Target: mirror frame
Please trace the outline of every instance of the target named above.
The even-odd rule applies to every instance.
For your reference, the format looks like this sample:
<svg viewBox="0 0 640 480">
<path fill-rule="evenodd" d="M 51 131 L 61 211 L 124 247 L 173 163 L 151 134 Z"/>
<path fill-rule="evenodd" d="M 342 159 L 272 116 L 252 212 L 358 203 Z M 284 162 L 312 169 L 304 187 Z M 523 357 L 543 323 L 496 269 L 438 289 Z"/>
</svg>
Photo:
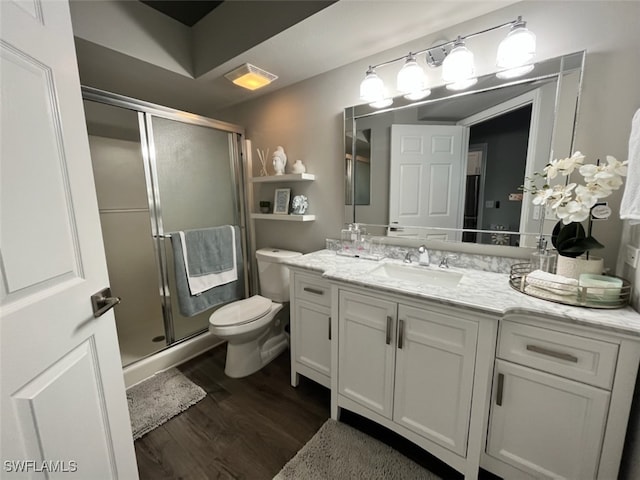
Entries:
<svg viewBox="0 0 640 480">
<path fill-rule="evenodd" d="M 558 127 L 558 111 L 559 103 L 562 92 L 562 76 L 572 72 L 579 71 L 579 77 L 576 94 L 572 125 L 567 121 L 567 125 L 570 129 L 570 150 L 569 155 L 573 152 L 582 90 L 586 52 L 584 50 L 536 62 L 534 70 L 523 76 L 515 79 L 501 80 L 496 77 L 495 72 L 478 77 L 478 82 L 468 90 L 451 92 L 443 85 L 432 87 L 432 93 L 428 98 L 418 101 L 410 101 L 401 96 L 394 97 L 392 106 L 380 109 L 376 109 L 366 104 L 360 104 L 345 108 L 344 113 L 344 148 L 345 156 L 350 152 L 353 159 L 356 154 L 356 123 L 357 119 L 399 110 L 416 107 L 446 100 L 489 91 L 511 86 L 535 82 L 555 78 L 557 83 L 550 154 L 549 160 L 555 157 L 553 149 Z M 355 201 L 348 205 L 345 197 L 345 224 L 357 223 Z M 350 192 L 350 198 L 355 200 L 355 180 L 352 175 L 349 179 L 345 174 L 345 192 Z M 484 230 L 450 229 L 432 227 L 432 229 L 460 232 L 473 232 L 496 233 Z M 369 225 L 368 231 L 372 234 L 378 227 L 384 236 L 389 225 Z M 510 232 L 506 231 L 501 233 L 524 236 L 528 235 L 539 236 L 541 232 Z M 492 248 L 509 249 L 522 249 L 525 247 L 514 247 L 490 245 L 485 245 Z M 469 242 L 463 245 L 483 245 Z M 550 225 L 545 225 L 545 234 Z M 428 230 L 426 227 L 413 227 Z M 409 225 L 401 225 L 401 227 L 412 227 Z M 388 237 L 394 239 L 398 237 Z"/>
</svg>

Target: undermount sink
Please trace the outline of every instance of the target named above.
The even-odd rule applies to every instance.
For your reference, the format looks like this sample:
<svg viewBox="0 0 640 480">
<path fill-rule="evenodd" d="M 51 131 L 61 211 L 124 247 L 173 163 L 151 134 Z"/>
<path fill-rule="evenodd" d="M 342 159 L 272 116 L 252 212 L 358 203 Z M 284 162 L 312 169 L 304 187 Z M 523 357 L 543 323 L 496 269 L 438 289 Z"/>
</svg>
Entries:
<svg viewBox="0 0 640 480">
<path fill-rule="evenodd" d="M 417 282 L 423 284 L 427 284 L 448 287 L 456 287 L 462 278 L 463 274 L 447 270 L 437 270 L 423 266 L 414 266 L 394 264 L 382 264 L 370 273 L 375 276 L 401 280 Z"/>
</svg>

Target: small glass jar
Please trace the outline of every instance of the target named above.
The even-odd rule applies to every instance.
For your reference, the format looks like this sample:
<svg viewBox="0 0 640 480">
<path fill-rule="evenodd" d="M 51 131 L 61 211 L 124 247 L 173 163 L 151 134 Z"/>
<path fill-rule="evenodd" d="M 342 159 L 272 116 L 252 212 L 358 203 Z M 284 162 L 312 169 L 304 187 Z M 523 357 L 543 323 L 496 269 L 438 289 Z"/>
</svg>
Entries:
<svg viewBox="0 0 640 480">
<path fill-rule="evenodd" d="M 555 251 L 544 250 L 542 251 L 536 251 L 532 253 L 530 259 L 531 267 L 531 271 L 540 270 L 550 273 L 555 273 L 556 269 L 556 265 L 557 255 Z"/>
</svg>

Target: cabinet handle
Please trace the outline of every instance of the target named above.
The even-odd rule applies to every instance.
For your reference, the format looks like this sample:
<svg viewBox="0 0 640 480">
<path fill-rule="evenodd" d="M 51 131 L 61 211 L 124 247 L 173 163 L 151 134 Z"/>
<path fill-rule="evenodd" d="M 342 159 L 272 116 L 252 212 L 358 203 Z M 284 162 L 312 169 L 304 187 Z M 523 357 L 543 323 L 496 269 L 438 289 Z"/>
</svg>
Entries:
<svg viewBox="0 0 640 480">
<path fill-rule="evenodd" d="M 387 316 L 386 333 L 386 343 L 388 346 L 391 342 L 391 332 L 392 322 L 392 318 L 391 316 Z"/>
<path fill-rule="evenodd" d="M 310 293 L 318 295 L 323 295 L 324 293 L 324 291 L 317 289 L 316 289 L 309 287 L 304 287 L 303 290 Z"/>
<path fill-rule="evenodd" d="M 552 350 L 542 347 L 528 344 L 526 347 L 526 350 L 534 352 L 540 354 L 560 359 L 574 363 L 578 363 L 578 357 L 567 353 Z"/>
<path fill-rule="evenodd" d="M 504 383 L 504 374 L 500 373 L 501 374 L 498 374 L 497 384 L 496 401 L 496 405 L 498 406 L 502 406 L 503 395 Z"/>
<path fill-rule="evenodd" d="M 332 336 L 331 321 L 331 317 L 328 317 L 328 340 L 332 341 Z"/>
<path fill-rule="evenodd" d="M 404 325 L 404 320 L 400 319 L 399 321 L 398 334 L 398 348 L 401 349 L 403 348 Z"/>
</svg>

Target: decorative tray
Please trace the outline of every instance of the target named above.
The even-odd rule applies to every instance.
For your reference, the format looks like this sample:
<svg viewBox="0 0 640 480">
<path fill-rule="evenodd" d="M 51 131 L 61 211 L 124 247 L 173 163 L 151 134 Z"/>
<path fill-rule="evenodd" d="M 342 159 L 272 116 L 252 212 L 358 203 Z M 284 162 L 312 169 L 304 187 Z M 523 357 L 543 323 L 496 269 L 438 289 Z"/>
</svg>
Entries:
<svg viewBox="0 0 640 480">
<path fill-rule="evenodd" d="M 531 263 L 518 263 L 512 265 L 509 278 L 509 283 L 511 287 L 520 292 L 530 296 L 562 304 L 592 308 L 608 309 L 623 308 L 629 303 L 632 291 L 630 282 L 619 277 L 608 277 L 614 279 L 618 279 L 618 285 L 612 286 L 595 286 L 573 285 L 545 280 L 542 284 L 539 280 L 527 277 L 531 272 Z"/>
</svg>

